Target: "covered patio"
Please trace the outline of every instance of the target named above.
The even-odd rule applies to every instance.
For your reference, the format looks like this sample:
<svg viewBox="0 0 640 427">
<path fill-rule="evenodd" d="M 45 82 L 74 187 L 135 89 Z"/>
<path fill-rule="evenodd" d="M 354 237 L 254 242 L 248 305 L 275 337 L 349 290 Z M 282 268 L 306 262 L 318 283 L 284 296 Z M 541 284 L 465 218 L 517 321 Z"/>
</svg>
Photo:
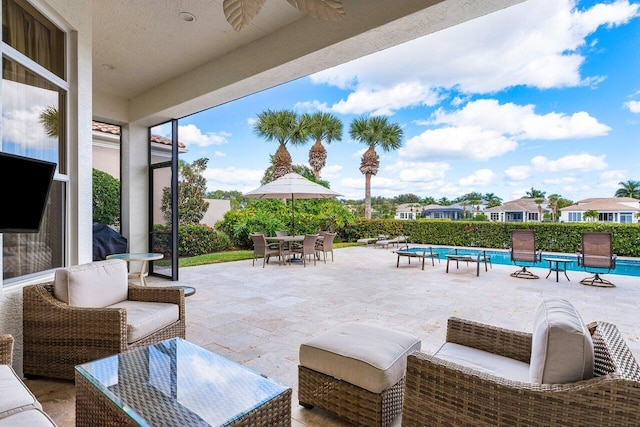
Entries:
<svg viewBox="0 0 640 427">
<path fill-rule="evenodd" d="M 187 340 L 270 377 L 292 388 L 292 426 L 342 426 L 347 424 L 318 409 L 307 410 L 298 405 L 297 394 L 298 350 L 300 343 L 342 322 L 365 322 L 414 334 L 422 340 L 422 352 L 434 353 L 444 341 L 447 317 L 456 316 L 511 329 L 530 332 L 536 303 L 543 297 L 560 297 L 568 300 L 578 309 L 586 323 L 597 320 L 607 321 L 617 326 L 636 359 L 640 359 L 640 277 L 607 275 L 617 286 L 609 289 L 582 286 L 579 282 L 588 272 L 568 271 L 570 281 L 555 282 L 555 276 L 544 279 L 548 270 L 545 266 L 531 268 L 541 279 L 523 280 L 511 277 L 512 265 L 495 265 L 486 273 L 476 277 L 475 268 L 463 266 L 445 273 L 445 263 L 426 265 L 423 271 L 415 261 L 408 265 L 404 259 L 396 269 L 396 255 L 390 250 L 375 250 L 371 247 L 358 246 L 336 250 L 335 262 L 322 263 L 306 268 L 301 265 L 279 266 L 275 259 L 264 268 L 252 267 L 251 260 L 182 268 L 180 284 L 196 287 L 197 293 L 187 299 Z M 72 384 L 41 379 L 27 381 L 48 413 L 61 426 L 74 426 L 74 388 Z M 153 277 L 149 281 L 155 285 L 169 285 L 173 283 Z M 400 426 L 399 416 L 392 425 Z"/>
</svg>

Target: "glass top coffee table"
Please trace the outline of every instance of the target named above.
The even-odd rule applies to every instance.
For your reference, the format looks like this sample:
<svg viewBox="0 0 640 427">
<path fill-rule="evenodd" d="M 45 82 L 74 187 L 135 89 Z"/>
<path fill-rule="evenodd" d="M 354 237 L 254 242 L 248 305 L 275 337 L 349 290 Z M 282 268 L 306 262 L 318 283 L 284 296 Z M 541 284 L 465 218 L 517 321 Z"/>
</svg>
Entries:
<svg viewBox="0 0 640 427">
<path fill-rule="evenodd" d="M 291 389 L 247 368 L 180 338 L 175 338 L 155 344 L 76 366 L 76 426 L 227 426 L 240 425 L 291 426 Z"/>
</svg>

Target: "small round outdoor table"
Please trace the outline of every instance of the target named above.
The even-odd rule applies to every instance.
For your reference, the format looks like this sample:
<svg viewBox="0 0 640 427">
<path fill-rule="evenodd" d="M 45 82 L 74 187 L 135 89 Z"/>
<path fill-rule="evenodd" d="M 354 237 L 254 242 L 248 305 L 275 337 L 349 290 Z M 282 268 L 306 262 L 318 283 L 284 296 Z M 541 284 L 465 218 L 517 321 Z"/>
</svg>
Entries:
<svg viewBox="0 0 640 427">
<path fill-rule="evenodd" d="M 161 253 L 123 253 L 119 254 L 115 254 L 109 255 L 105 259 L 120 259 L 125 261 L 129 263 L 134 262 L 141 262 L 140 274 L 130 274 L 139 277 L 140 283 L 143 286 L 147 286 L 146 276 L 148 275 L 147 266 L 149 261 L 158 260 L 162 259 L 165 256 Z"/>
<path fill-rule="evenodd" d="M 573 260 L 561 258 L 544 258 L 544 260 L 549 262 L 549 272 L 546 277 L 547 279 L 554 270 L 556 273 L 556 282 L 559 282 L 559 272 L 563 272 L 568 281 L 570 280 L 566 272 L 566 267 L 567 263 L 571 262 Z"/>
</svg>

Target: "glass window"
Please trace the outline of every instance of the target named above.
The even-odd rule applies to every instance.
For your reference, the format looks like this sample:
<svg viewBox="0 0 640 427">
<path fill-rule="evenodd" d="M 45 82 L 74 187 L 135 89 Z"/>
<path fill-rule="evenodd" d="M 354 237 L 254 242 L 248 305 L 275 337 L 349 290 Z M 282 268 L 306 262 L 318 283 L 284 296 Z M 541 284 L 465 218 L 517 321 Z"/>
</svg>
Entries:
<svg viewBox="0 0 640 427">
<path fill-rule="evenodd" d="M 2 268 L 2 284 L 7 285 L 65 265 L 67 202 L 67 174 L 66 157 L 67 152 L 66 117 L 66 103 L 67 89 L 64 79 L 65 47 L 65 35 L 24 0 L 2 0 L 3 31 L 1 48 L 2 60 L 1 102 L 2 106 L 1 151 L 57 163 L 57 172 L 52 186 L 39 233 L 4 233 L 0 238 L 3 249 Z"/>
<path fill-rule="evenodd" d="M 60 78 L 65 78 L 64 67 L 64 60 L 65 38 L 63 32 L 50 22 L 35 9 L 25 1 L 17 0 L 2 0 L 2 24 L 3 30 L 2 41 L 13 48 L 31 59 Z"/>
<path fill-rule="evenodd" d="M 620 223 L 632 223 L 633 221 L 633 214 L 628 212 L 622 212 L 624 213 L 620 213 Z"/>
</svg>

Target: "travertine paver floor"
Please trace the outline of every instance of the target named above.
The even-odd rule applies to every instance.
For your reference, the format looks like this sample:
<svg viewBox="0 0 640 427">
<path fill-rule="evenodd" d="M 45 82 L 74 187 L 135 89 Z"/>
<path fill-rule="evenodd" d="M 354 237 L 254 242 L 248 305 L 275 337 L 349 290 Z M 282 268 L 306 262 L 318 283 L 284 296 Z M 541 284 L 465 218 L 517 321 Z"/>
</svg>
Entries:
<svg viewBox="0 0 640 427">
<path fill-rule="evenodd" d="M 606 275 L 618 286 L 608 289 L 581 286 L 578 282 L 589 274 L 569 271 L 570 283 L 563 276 L 557 284 L 554 273 L 546 280 L 547 268 L 532 268 L 541 278 L 535 281 L 509 277 L 515 266 L 497 265 L 476 277 L 475 265 L 452 267 L 447 275 L 444 260 L 433 266 L 428 261 L 423 272 L 415 260 L 408 266 L 406 258 L 401 260 L 400 268 L 396 268 L 396 257 L 391 250 L 360 246 L 335 250 L 335 262 L 280 266 L 274 260 L 263 269 L 260 263 L 253 267 L 250 260 L 180 269 L 180 283 L 196 287 L 196 294 L 187 298 L 187 339 L 201 346 L 260 372 L 293 388 L 292 426 L 343 426 L 347 424 L 321 411 L 301 409 L 297 401 L 297 377 L 298 347 L 301 342 L 341 322 L 350 321 L 366 322 L 415 334 L 422 339 L 422 351 L 433 352 L 444 342 L 447 317 L 457 316 L 512 329 L 530 331 L 534 307 L 542 297 L 559 297 L 571 300 L 586 321 L 603 320 L 616 324 L 636 357 L 640 361 L 640 277 Z M 27 383 L 36 392 L 45 409 L 61 427 L 74 425 L 74 394 L 72 385 L 55 381 L 31 380 Z M 171 282 L 151 277 L 152 285 L 171 285 Z M 397 418 L 393 425 L 401 424 Z"/>
</svg>

